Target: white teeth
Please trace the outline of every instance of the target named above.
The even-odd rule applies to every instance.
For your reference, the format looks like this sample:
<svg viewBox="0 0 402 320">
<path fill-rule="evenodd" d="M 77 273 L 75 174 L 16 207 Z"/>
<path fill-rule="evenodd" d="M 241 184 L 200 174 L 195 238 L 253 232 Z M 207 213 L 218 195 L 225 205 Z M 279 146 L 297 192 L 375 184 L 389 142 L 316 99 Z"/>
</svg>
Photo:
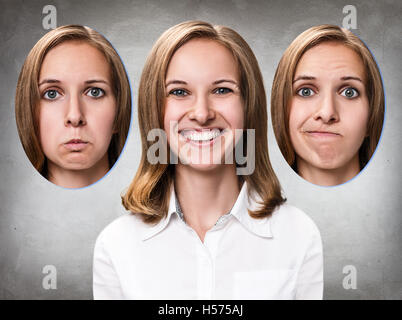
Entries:
<svg viewBox="0 0 402 320">
<path fill-rule="evenodd" d="M 180 133 L 185 136 L 187 138 L 193 141 L 207 141 L 213 139 L 214 139 L 222 133 L 219 129 L 213 129 L 211 130 L 197 131 L 189 130 L 185 130 Z"/>
</svg>

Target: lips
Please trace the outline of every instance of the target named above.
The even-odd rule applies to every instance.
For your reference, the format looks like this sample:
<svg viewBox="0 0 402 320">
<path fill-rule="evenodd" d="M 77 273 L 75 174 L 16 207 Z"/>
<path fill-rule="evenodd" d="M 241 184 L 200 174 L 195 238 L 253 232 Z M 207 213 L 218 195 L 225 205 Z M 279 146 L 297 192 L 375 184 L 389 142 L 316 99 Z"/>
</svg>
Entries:
<svg viewBox="0 0 402 320">
<path fill-rule="evenodd" d="M 80 151 L 86 148 L 88 144 L 88 141 L 86 141 L 79 139 L 72 139 L 63 144 L 66 149 L 76 152 Z"/>
<path fill-rule="evenodd" d="M 186 141 L 199 144 L 208 144 L 213 141 L 223 133 L 225 131 L 221 128 L 187 128 L 179 131 L 179 134 L 186 139 Z"/>
<path fill-rule="evenodd" d="M 307 130 L 309 131 L 304 131 L 307 135 L 318 138 L 326 138 L 341 137 L 341 135 L 339 133 L 331 131 L 312 130 L 311 130 Z"/>
</svg>

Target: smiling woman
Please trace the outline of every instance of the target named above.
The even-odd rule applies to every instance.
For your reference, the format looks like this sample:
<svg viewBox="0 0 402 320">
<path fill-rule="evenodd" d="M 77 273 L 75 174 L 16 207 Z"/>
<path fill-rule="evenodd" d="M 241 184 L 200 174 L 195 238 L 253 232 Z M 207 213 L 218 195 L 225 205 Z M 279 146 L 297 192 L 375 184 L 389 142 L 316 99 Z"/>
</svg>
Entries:
<svg viewBox="0 0 402 320">
<path fill-rule="evenodd" d="M 75 188 L 87 186 L 97 181 L 105 175 L 117 160 L 126 141 L 130 122 L 131 110 L 131 94 L 127 74 L 117 53 L 109 42 L 101 35 L 90 28 L 76 25 L 69 25 L 52 30 L 40 39 L 30 52 L 21 70 L 16 92 L 16 118 L 19 135 L 27 156 L 37 170 L 50 181 L 62 187 Z"/>
<path fill-rule="evenodd" d="M 201 38 L 186 43 L 174 54 L 168 66 L 166 78 L 166 89 L 167 95 L 164 112 L 164 127 L 167 132 L 168 143 L 172 151 L 179 156 L 181 162 L 177 164 L 176 170 L 186 170 L 187 166 L 182 167 L 182 163 L 191 163 L 192 167 L 207 169 L 217 168 L 218 164 L 224 163 L 225 154 L 230 152 L 229 148 L 237 144 L 240 134 L 235 140 L 235 129 L 242 130 L 244 122 L 243 101 L 240 90 L 239 77 L 235 59 L 231 52 L 222 45 L 215 41 Z M 197 61 L 197 67 L 186 68 L 189 64 L 194 66 Z M 213 51 L 213 57 L 209 57 Z M 209 67 L 213 64 L 214 68 Z"/>
<path fill-rule="evenodd" d="M 141 76 L 138 97 L 138 112 L 142 143 L 142 158 L 135 177 L 122 199 L 124 207 L 130 212 L 110 224 L 99 234 L 94 251 L 93 278 L 94 298 L 99 299 L 321 299 L 323 291 L 322 250 L 320 234 L 314 223 L 305 213 L 285 203 L 278 180 L 269 161 L 267 138 L 267 115 L 265 91 L 258 63 L 250 47 L 240 35 L 228 27 L 211 25 L 201 21 L 189 21 L 174 26 L 163 33 L 151 50 Z M 153 145 L 149 133 L 155 129 L 167 131 L 165 143 L 178 158 L 179 162 L 157 163 L 147 157 Z M 239 175 L 235 149 L 237 145 L 253 146 L 247 156 L 247 163 L 255 157 L 255 170 Z M 246 133 L 255 130 L 255 141 Z"/>
<path fill-rule="evenodd" d="M 286 50 L 278 66 L 272 86 L 271 107 L 273 126 L 279 147 L 286 160 L 301 177 L 317 185 L 329 186 L 338 185 L 348 181 L 357 175 L 366 165 L 376 149 L 381 133 L 384 116 L 384 93 L 379 69 L 372 55 L 364 43 L 349 31 L 329 24 L 311 28 L 299 35 Z"/>
</svg>

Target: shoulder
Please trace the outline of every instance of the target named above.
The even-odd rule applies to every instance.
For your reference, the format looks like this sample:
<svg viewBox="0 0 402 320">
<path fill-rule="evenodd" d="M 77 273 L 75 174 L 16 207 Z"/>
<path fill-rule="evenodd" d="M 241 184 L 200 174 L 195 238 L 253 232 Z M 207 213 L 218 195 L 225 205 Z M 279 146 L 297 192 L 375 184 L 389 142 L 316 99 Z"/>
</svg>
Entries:
<svg viewBox="0 0 402 320">
<path fill-rule="evenodd" d="M 313 238 L 321 239 L 320 233 L 318 228 L 314 221 L 303 211 L 291 205 L 285 203 L 278 207 L 273 213 L 271 217 L 271 223 L 273 231 L 290 233 L 297 237 L 308 238 Z"/>
<path fill-rule="evenodd" d="M 138 215 L 127 212 L 113 221 L 102 230 L 98 236 L 96 242 L 96 246 L 113 247 L 119 246 L 125 243 L 126 244 L 131 243 L 133 244 L 141 240 L 141 237 L 146 229 L 150 227 L 143 222 L 141 218 Z"/>
</svg>

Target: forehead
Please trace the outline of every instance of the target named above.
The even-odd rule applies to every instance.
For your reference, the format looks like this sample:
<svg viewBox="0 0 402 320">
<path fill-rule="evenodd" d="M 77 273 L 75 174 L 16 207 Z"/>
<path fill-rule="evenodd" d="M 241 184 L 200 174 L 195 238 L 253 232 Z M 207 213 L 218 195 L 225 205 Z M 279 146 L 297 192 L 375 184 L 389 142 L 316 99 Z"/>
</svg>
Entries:
<svg viewBox="0 0 402 320">
<path fill-rule="evenodd" d="M 185 77 L 190 76 L 192 72 L 193 75 L 206 76 L 208 75 L 212 77 L 217 76 L 233 76 L 238 78 L 238 66 L 232 52 L 222 44 L 214 40 L 200 38 L 202 39 L 192 39 L 179 48 L 174 54 L 169 64 L 167 74 L 167 78 L 172 75 Z"/>
<path fill-rule="evenodd" d="M 64 42 L 51 49 L 46 55 L 43 61 L 40 72 L 40 78 L 46 76 L 63 77 L 72 79 L 77 76 L 90 77 L 100 76 L 109 78 L 111 74 L 110 70 L 110 66 L 102 52 L 93 46 L 85 42 L 73 40 Z"/>
<path fill-rule="evenodd" d="M 365 68 L 362 60 L 359 54 L 349 47 L 339 42 L 330 41 L 328 42 L 321 43 L 306 51 L 300 59 L 296 69 L 295 75 L 302 73 L 330 74 L 336 76 L 337 76 L 339 72 L 339 76 L 350 75 L 355 75 L 365 79 Z"/>
</svg>

